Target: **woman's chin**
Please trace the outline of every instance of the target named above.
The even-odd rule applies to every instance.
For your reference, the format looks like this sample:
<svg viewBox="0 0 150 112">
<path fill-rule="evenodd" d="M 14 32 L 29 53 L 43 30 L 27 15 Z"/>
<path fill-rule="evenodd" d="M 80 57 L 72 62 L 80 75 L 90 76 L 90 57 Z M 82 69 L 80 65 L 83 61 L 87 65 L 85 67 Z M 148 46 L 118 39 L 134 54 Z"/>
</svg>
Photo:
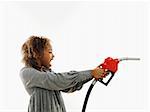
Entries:
<svg viewBox="0 0 150 112">
<path fill-rule="evenodd" d="M 49 68 L 50 67 L 53 65 L 49 64 Z"/>
<path fill-rule="evenodd" d="M 51 64 L 48 64 L 44 67 L 49 68 L 51 67 Z"/>
</svg>

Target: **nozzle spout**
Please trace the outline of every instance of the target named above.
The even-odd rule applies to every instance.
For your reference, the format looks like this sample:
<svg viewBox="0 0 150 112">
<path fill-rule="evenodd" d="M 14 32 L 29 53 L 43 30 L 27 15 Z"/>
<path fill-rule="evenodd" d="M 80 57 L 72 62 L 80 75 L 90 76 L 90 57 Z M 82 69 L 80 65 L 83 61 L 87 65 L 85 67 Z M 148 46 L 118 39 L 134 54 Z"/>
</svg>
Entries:
<svg viewBox="0 0 150 112">
<path fill-rule="evenodd" d="M 139 58 L 133 58 L 126 57 L 118 59 L 119 61 L 130 60 L 137 60 L 137 61 L 141 59 Z"/>
</svg>

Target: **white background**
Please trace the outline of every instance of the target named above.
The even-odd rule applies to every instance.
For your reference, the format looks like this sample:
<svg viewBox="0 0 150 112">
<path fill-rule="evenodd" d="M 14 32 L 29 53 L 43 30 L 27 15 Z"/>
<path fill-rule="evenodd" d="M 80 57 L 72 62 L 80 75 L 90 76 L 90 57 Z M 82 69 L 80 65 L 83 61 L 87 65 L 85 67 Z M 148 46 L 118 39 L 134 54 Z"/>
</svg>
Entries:
<svg viewBox="0 0 150 112">
<path fill-rule="evenodd" d="M 10 111 L 17 112 L 27 112 L 27 109 L 29 101 L 29 94 L 26 92 L 19 76 L 20 69 L 24 66 L 21 62 L 21 47 L 28 37 L 32 35 L 45 36 L 51 39 L 55 57 L 52 63 L 52 69 L 56 72 L 61 72 L 73 70 L 78 70 L 76 71 L 91 69 L 102 63 L 105 58 L 109 56 L 116 58 L 125 57 L 137 57 L 141 58 L 141 61 L 133 62 L 134 61 L 123 62 L 119 64 L 119 69 L 116 75 L 107 87 L 99 83 L 96 84 L 91 94 L 87 107 L 86 112 L 148 112 L 148 37 L 147 33 L 148 25 L 148 4 L 145 2 L 97 2 L 99 1 L 91 2 L 82 1 L 73 2 L 0 2 L 0 49 L 1 53 L 0 58 L 0 91 L 0 112 Z M 82 90 L 69 94 L 63 94 L 64 101 L 68 112 L 81 112 L 84 99 L 88 88 L 91 82 L 85 84 Z"/>
</svg>

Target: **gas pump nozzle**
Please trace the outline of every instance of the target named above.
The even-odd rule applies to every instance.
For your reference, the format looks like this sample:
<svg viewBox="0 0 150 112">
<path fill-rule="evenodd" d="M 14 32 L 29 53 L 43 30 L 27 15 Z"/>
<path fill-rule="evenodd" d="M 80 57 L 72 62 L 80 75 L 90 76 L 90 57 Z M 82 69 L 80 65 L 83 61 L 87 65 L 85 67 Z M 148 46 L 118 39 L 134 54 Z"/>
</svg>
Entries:
<svg viewBox="0 0 150 112">
<path fill-rule="evenodd" d="M 103 80 L 104 78 L 99 79 L 98 81 L 105 85 L 106 86 L 107 86 L 113 77 L 116 72 L 117 72 L 118 68 L 118 64 L 120 61 L 129 60 L 140 60 L 140 58 L 129 58 L 127 57 L 118 59 L 114 59 L 110 57 L 109 57 L 105 59 L 103 63 L 98 66 L 103 69 L 107 72 L 106 78 L 110 73 L 111 77 L 107 80 L 109 81 L 105 82 Z M 90 93 L 91 93 L 92 89 L 96 83 L 97 82 L 96 78 L 95 81 L 94 79 L 88 90 L 85 98 L 82 110 L 82 112 L 85 112 L 86 107 Z"/>
<path fill-rule="evenodd" d="M 105 59 L 103 63 L 99 65 L 99 67 L 105 70 L 106 72 L 107 70 L 107 73 L 106 77 L 109 75 L 111 75 L 107 82 L 106 81 L 105 83 L 101 77 L 98 81 L 105 85 L 106 86 L 107 86 L 113 77 L 115 73 L 116 73 L 118 69 L 118 65 L 120 61 L 129 60 L 140 60 L 140 58 L 129 58 L 127 57 L 118 59 L 114 59 L 110 57 L 109 57 Z M 95 80 L 94 83 L 96 83 Z"/>
</svg>

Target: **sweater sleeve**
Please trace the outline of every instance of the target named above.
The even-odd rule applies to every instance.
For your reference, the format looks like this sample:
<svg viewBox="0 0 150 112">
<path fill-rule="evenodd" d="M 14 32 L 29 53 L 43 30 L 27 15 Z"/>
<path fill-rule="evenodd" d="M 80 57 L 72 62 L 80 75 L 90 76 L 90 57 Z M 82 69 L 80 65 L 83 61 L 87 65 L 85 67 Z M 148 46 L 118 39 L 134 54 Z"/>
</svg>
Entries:
<svg viewBox="0 0 150 112">
<path fill-rule="evenodd" d="M 74 71 L 66 72 L 62 73 L 48 72 L 42 72 L 37 70 L 33 68 L 28 67 L 24 67 L 20 72 L 20 76 L 26 88 L 29 88 L 38 87 L 50 90 L 58 90 L 62 91 L 67 92 L 68 89 L 74 88 L 73 92 L 76 89 L 80 89 L 83 84 L 83 83 L 87 82 L 87 81 L 92 79 L 91 70 L 79 71 L 80 72 Z"/>
<path fill-rule="evenodd" d="M 87 80 L 83 80 L 77 83 L 75 86 L 62 90 L 62 92 L 71 93 L 77 91 L 75 90 L 80 90 L 83 86 L 83 85 L 92 79 L 91 76 L 92 75 L 88 76 L 91 77 L 86 79 Z M 82 76 L 82 72 L 72 71 L 73 72 L 79 74 L 81 73 Z"/>
</svg>

